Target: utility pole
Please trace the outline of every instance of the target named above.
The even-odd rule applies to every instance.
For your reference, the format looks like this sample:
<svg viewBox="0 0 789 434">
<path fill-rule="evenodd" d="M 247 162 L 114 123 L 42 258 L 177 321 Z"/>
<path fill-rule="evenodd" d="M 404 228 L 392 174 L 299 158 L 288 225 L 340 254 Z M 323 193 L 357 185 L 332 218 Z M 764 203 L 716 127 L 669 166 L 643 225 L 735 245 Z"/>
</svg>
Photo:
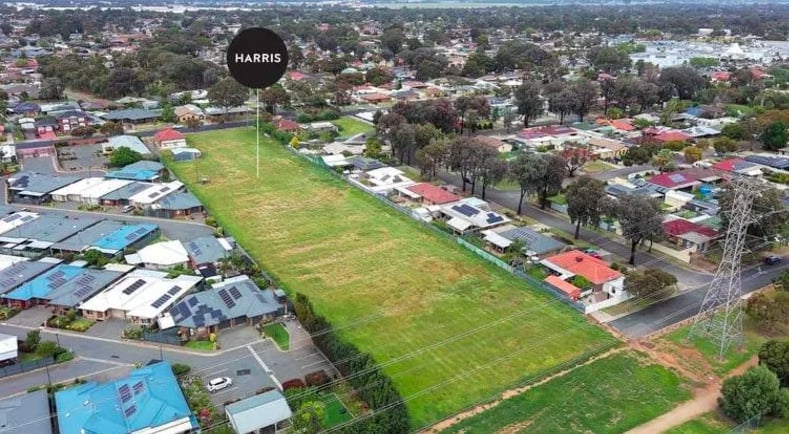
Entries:
<svg viewBox="0 0 789 434">
<path fill-rule="evenodd" d="M 730 180 L 730 188 L 733 192 L 733 201 L 721 261 L 709 287 L 699 312 L 695 318 L 689 336 L 708 336 L 717 346 L 719 358 L 723 358 L 732 344 L 739 344 L 743 342 L 742 310 L 741 259 L 746 251 L 745 243 L 748 226 L 754 221 L 752 209 L 754 200 L 758 195 L 761 189 L 759 185 L 750 180 L 741 177 Z"/>
</svg>

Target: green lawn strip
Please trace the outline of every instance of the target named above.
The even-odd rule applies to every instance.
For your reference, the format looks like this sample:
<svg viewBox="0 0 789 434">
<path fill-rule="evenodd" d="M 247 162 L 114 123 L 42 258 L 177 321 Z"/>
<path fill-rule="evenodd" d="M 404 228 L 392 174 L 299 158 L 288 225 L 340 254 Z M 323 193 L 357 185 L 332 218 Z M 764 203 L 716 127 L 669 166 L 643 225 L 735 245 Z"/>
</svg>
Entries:
<svg viewBox="0 0 789 434">
<path fill-rule="evenodd" d="M 272 339 L 281 350 L 285 351 L 289 351 L 289 345 L 290 337 L 287 331 L 281 323 L 272 323 L 274 324 L 269 324 L 263 327 L 264 334 L 268 337 Z"/>
<path fill-rule="evenodd" d="M 184 346 L 191 349 L 195 349 L 205 351 L 213 351 L 214 347 L 214 343 L 209 341 L 197 341 L 193 340 L 187 342 Z"/>
<path fill-rule="evenodd" d="M 444 432 L 469 434 L 478 433 L 493 433 L 507 428 L 506 432 L 551 433 L 621 433 L 648 421 L 664 413 L 683 401 L 690 399 L 691 394 L 683 380 L 673 372 L 659 365 L 653 364 L 642 355 L 631 351 L 616 354 L 589 364 L 507 400 L 488 410 L 458 423 Z"/>
<path fill-rule="evenodd" d="M 741 348 L 731 347 L 727 353 L 726 357 L 722 360 L 718 357 L 719 352 L 718 347 L 708 338 L 704 336 L 695 336 L 689 339 L 688 338 L 691 325 L 682 327 L 666 335 L 662 338 L 680 346 L 691 347 L 697 349 L 708 363 L 716 374 L 723 376 L 735 368 L 741 365 L 758 353 L 760 347 L 767 339 L 749 327 L 746 322 L 745 333 L 745 345 Z"/>
<path fill-rule="evenodd" d="M 583 167 L 583 171 L 588 174 L 598 173 L 605 172 L 616 169 L 616 167 L 608 163 L 601 161 L 593 161 L 586 163 Z"/>
<path fill-rule="evenodd" d="M 32 362 L 40 360 L 44 358 L 44 357 L 34 352 L 27 352 L 25 353 L 19 353 L 20 355 L 20 361 L 24 363 L 25 362 Z"/>
<path fill-rule="evenodd" d="M 374 130 L 373 126 L 362 121 L 346 116 L 330 122 L 339 127 L 339 135 L 342 137 L 350 137 L 359 134 L 373 131 Z"/>
<path fill-rule="evenodd" d="M 321 396 L 321 400 L 325 406 L 325 415 L 323 421 L 323 426 L 327 429 L 347 421 L 351 420 L 353 416 L 335 393 L 330 393 Z"/>
<path fill-rule="evenodd" d="M 699 418 L 685 423 L 667 431 L 665 434 L 721 434 L 729 432 L 731 428 L 730 422 L 723 419 L 718 414 L 712 413 L 708 413 L 703 415 Z"/>
<path fill-rule="evenodd" d="M 753 434 L 785 434 L 789 433 L 789 419 L 785 418 L 783 419 L 766 419 L 762 421 L 758 429 L 753 432 Z"/>
<path fill-rule="evenodd" d="M 329 319 L 341 336 L 382 363 L 399 358 L 383 367 L 407 402 L 415 427 L 432 423 L 533 376 L 584 354 L 608 346 L 615 338 L 588 323 L 584 317 L 551 296 L 531 288 L 517 278 L 485 262 L 448 239 L 444 239 L 327 172 L 294 155 L 272 140 L 261 138 L 261 180 L 255 179 L 255 129 L 240 128 L 188 135 L 188 142 L 202 151 L 198 172 L 212 181 L 199 185 L 195 163 L 167 163 L 173 172 L 202 201 L 217 220 L 285 290 L 307 294 L 317 310 Z"/>
<path fill-rule="evenodd" d="M 506 179 L 494 185 L 496 189 L 506 191 L 520 191 L 520 186 L 517 182 L 510 179 Z"/>
</svg>

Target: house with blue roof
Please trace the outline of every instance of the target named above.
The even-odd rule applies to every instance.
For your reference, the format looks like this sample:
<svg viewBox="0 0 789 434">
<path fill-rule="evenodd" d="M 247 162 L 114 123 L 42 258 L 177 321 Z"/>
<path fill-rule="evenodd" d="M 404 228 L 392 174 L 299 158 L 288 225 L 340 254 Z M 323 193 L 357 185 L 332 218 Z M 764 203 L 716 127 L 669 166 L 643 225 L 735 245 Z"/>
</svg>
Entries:
<svg viewBox="0 0 789 434">
<path fill-rule="evenodd" d="M 106 178 L 115 179 L 119 179 L 135 181 L 142 181 L 153 182 L 161 180 L 162 178 L 166 176 L 167 170 L 161 163 L 153 161 L 142 160 L 135 163 L 125 166 L 121 169 L 116 171 L 110 172 L 106 175 Z"/>
<path fill-rule="evenodd" d="M 135 224 L 122 226 L 93 242 L 89 249 L 95 249 L 109 256 L 117 256 L 129 249 L 136 249 L 152 241 L 159 236 L 160 232 L 158 225 L 152 224 Z"/>
<path fill-rule="evenodd" d="M 47 304 L 61 311 L 66 311 L 76 306 L 80 303 L 96 294 L 121 277 L 123 273 L 117 271 L 90 269 L 71 265 L 61 264 L 27 282 L 15 289 L 3 295 L 3 299 L 11 306 L 24 309 L 36 304 Z"/>
<path fill-rule="evenodd" d="M 63 390 L 55 393 L 55 401 L 58 414 L 58 425 L 60 434 L 78 434 L 173 433 L 186 433 L 198 428 L 198 424 L 190 409 L 169 363 L 162 361 L 133 370 L 128 376 L 111 382 L 101 383 L 93 381 Z"/>
</svg>

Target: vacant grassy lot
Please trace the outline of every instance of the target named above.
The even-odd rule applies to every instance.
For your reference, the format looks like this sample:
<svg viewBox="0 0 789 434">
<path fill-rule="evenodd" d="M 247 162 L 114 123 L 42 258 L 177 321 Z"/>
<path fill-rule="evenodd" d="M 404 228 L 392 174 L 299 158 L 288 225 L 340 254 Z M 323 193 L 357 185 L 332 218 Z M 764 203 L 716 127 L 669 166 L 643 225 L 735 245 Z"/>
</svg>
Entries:
<svg viewBox="0 0 789 434">
<path fill-rule="evenodd" d="M 281 350 L 285 351 L 289 351 L 289 343 L 290 337 L 287 331 L 281 323 L 275 323 L 264 326 L 263 331 L 266 336 L 272 339 Z"/>
<path fill-rule="evenodd" d="M 463 421 L 451 428 L 447 432 L 470 434 L 475 433 L 485 434 L 498 432 L 515 433 L 593 433 L 597 434 L 625 432 L 664 413 L 680 402 L 690 398 L 689 390 L 679 377 L 671 371 L 659 365 L 651 364 L 635 352 L 620 353 L 579 368 L 565 376 L 557 378 L 517 396 L 506 400 L 489 410 Z"/>
<path fill-rule="evenodd" d="M 350 137 L 361 133 L 370 132 L 374 130 L 373 126 L 352 117 L 342 117 L 331 122 L 340 129 L 339 134 L 342 137 Z"/>
<path fill-rule="evenodd" d="M 198 171 L 212 180 L 209 184 L 198 185 L 195 163 L 169 164 L 179 179 L 186 183 L 231 235 L 288 289 L 309 295 L 317 311 L 328 317 L 341 335 L 375 357 L 399 388 L 417 427 L 434 422 L 535 375 L 539 375 L 555 366 L 611 344 L 613 338 L 558 301 L 531 288 L 505 272 L 483 262 L 451 241 L 441 238 L 409 219 L 268 140 L 261 144 L 261 179 L 255 179 L 254 129 L 236 129 L 188 135 L 189 143 L 203 152 Z"/>
</svg>

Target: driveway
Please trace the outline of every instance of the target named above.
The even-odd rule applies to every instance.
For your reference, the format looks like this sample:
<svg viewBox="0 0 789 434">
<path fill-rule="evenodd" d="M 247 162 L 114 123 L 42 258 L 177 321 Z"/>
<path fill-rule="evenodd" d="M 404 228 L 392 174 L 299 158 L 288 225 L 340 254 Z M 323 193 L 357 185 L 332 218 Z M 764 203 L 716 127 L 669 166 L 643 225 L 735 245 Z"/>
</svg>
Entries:
<svg viewBox="0 0 789 434">
<path fill-rule="evenodd" d="M 131 327 L 131 324 L 127 321 L 115 318 L 111 318 L 104 321 L 98 321 L 89 329 L 82 334 L 89 336 L 117 340 L 121 341 L 121 335 L 124 330 Z"/>
<path fill-rule="evenodd" d="M 6 323 L 18 325 L 27 327 L 36 328 L 43 325 L 45 322 L 52 314 L 50 310 L 43 306 L 34 306 L 32 308 L 20 311 L 17 315 L 7 320 Z"/>
</svg>

